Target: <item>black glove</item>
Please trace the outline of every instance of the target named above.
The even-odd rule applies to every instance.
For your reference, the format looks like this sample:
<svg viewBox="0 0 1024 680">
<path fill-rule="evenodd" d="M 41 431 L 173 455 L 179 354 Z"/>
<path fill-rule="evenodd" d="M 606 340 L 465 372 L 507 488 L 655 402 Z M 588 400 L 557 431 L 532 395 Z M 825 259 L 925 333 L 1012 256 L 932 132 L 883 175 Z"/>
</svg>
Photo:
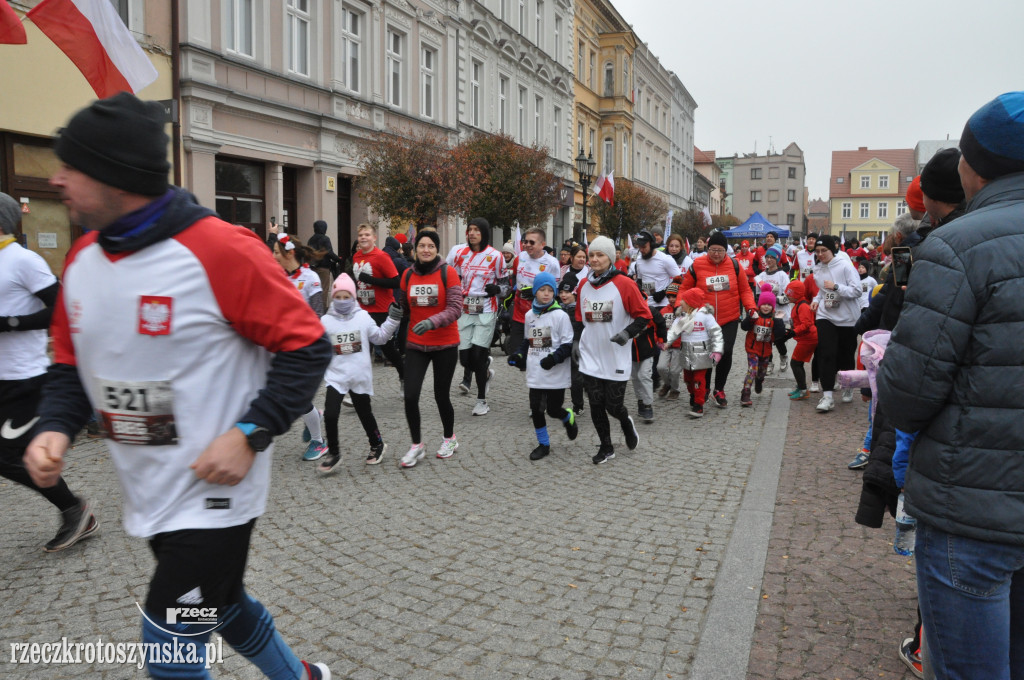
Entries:
<svg viewBox="0 0 1024 680">
<path fill-rule="evenodd" d="M 610 338 L 610 342 L 611 341 L 621 346 L 625 346 L 629 342 L 631 338 L 627 330 L 622 330 Z"/>
<path fill-rule="evenodd" d="M 521 298 L 525 300 L 532 301 L 534 297 L 533 287 L 525 288 L 519 289 L 519 293 Z"/>
<path fill-rule="evenodd" d="M 402 307 L 398 304 L 393 302 L 389 306 L 387 312 L 389 318 L 400 321 L 404 315 L 404 311 Z"/>
<path fill-rule="evenodd" d="M 525 357 L 521 354 L 517 354 L 510 355 L 507 361 L 509 365 L 517 368 L 521 371 L 526 371 L 526 362 Z"/>
<path fill-rule="evenodd" d="M 571 356 L 572 360 L 579 364 L 580 358 L 579 341 L 573 343 L 572 348 Z"/>
<path fill-rule="evenodd" d="M 417 323 L 412 329 L 414 333 L 418 335 L 422 335 L 431 330 L 435 328 L 434 322 L 428 319 L 426 319 Z"/>
<path fill-rule="evenodd" d="M 654 301 L 658 303 L 662 302 L 665 298 L 667 294 L 667 290 L 656 291 L 652 296 Z"/>
<path fill-rule="evenodd" d="M 554 356 L 550 354 L 541 359 L 538 364 L 545 370 L 549 370 L 554 367 L 557 363 Z"/>
<path fill-rule="evenodd" d="M 366 283 L 372 283 L 373 277 L 369 274 L 365 272 L 360 272 L 357 278 L 359 282 Z"/>
<path fill-rule="evenodd" d="M 501 291 L 501 287 L 494 283 L 485 285 L 484 290 L 488 297 L 493 297 L 499 295 Z"/>
</svg>

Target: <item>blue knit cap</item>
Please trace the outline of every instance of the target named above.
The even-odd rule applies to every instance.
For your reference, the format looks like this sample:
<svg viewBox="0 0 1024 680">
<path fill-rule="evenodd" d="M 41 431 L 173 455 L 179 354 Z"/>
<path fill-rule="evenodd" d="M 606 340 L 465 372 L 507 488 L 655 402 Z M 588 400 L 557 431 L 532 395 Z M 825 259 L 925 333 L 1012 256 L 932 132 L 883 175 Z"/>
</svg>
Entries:
<svg viewBox="0 0 1024 680">
<path fill-rule="evenodd" d="M 534 294 L 545 286 L 550 286 L 553 291 L 557 291 L 557 283 L 554 276 L 546 271 L 538 273 L 534 279 L 533 286 L 533 290 Z"/>
<path fill-rule="evenodd" d="M 777 261 L 781 259 L 782 250 L 778 245 L 774 245 L 767 249 L 764 256 L 769 256 L 774 257 Z"/>
<path fill-rule="evenodd" d="M 1024 171 L 1024 90 L 1003 94 L 983 106 L 970 117 L 961 136 L 960 145 L 965 161 L 982 177 L 990 180 L 1005 175 Z"/>
</svg>

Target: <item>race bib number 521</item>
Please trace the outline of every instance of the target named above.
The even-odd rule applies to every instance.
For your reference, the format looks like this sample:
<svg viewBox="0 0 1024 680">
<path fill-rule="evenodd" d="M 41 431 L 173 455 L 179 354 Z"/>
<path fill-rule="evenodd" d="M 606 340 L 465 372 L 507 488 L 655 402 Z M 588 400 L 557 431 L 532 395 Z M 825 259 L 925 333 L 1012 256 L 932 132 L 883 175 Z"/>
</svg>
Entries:
<svg viewBox="0 0 1024 680">
<path fill-rule="evenodd" d="M 120 381 L 101 381 L 98 415 L 108 438 L 122 444 L 160 446 L 176 444 L 178 440 L 173 412 L 173 391 L 169 381 L 128 382 Z"/>
</svg>

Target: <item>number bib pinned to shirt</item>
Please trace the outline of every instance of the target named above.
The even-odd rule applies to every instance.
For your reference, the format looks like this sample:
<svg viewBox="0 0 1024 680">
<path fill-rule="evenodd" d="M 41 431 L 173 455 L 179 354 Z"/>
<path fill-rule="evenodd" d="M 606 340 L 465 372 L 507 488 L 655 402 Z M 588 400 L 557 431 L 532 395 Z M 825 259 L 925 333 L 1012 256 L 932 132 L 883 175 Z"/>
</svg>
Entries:
<svg viewBox="0 0 1024 680">
<path fill-rule="evenodd" d="M 664 312 L 662 316 L 667 326 L 671 326 L 676 316 L 675 312 Z"/>
<path fill-rule="evenodd" d="M 838 292 L 830 290 L 826 290 L 823 295 L 824 299 L 824 303 L 825 307 L 830 308 L 834 308 L 839 305 L 839 301 Z"/>
<path fill-rule="evenodd" d="M 594 301 L 584 300 L 584 317 L 587 322 L 612 322 L 613 310 L 614 305 L 612 300 Z"/>
<path fill-rule="evenodd" d="M 771 338 L 772 329 L 770 326 L 760 325 L 756 325 L 753 330 L 754 330 L 755 340 L 759 342 L 768 342 Z"/>
<path fill-rule="evenodd" d="M 706 286 L 707 290 L 717 292 L 726 291 L 730 289 L 729 277 L 726 275 L 717 275 L 713 276 L 706 277 Z"/>
<path fill-rule="evenodd" d="M 530 329 L 530 347 L 535 349 L 548 348 L 552 346 L 551 327 L 534 327 Z"/>
<path fill-rule="evenodd" d="M 371 287 L 364 288 L 360 287 L 357 291 L 357 299 L 360 304 L 364 306 L 372 306 L 375 302 L 375 290 Z M 361 286 L 364 284 L 358 284 Z"/>
<path fill-rule="evenodd" d="M 347 355 L 362 352 L 361 335 L 361 330 L 355 330 L 349 332 L 335 333 L 331 335 L 335 355 Z"/>
<path fill-rule="evenodd" d="M 170 381 L 125 382 L 100 380 L 100 405 L 98 416 L 108 438 L 122 444 L 153 446 L 175 445 L 178 441 L 173 410 L 174 396 Z"/>
<path fill-rule="evenodd" d="M 654 282 L 645 280 L 642 283 L 642 288 L 643 292 L 649 296 L 653 295 L 655 291 L 655 287 Z"/>
<path fill-rule="evenodd" d="M 464 298 L 464 313 L 469 314 L 480 314 L 484 313 L 484 309 L 486 298 L 475 296 L 472 296 Z"/>
<path fill-rule="evenodd" d="M 439 299 L 439 286 L 436 284 L 417 284 L 410 287 L 409 296 L 411 306 L 426 307 L 438 305 Z"/>
</svg>

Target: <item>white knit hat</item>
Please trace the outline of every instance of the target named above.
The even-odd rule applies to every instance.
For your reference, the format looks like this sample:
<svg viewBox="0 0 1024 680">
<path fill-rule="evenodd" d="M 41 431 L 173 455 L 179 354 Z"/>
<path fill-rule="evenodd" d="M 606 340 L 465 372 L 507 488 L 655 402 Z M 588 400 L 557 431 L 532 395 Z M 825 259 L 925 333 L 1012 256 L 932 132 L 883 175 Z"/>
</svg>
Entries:
<svg viewBox="0 0 1024 680">
<path fill-rule="evenodd" d="M 614 265 L 616 257 L 616 250 L 613 241 L 609 238 L 605 236 L 598 236 L 590 242 L 588 249 L 588 253 L 593 252 L 600 252 L 607 255 L 611 264 Z"/>
</svg>

